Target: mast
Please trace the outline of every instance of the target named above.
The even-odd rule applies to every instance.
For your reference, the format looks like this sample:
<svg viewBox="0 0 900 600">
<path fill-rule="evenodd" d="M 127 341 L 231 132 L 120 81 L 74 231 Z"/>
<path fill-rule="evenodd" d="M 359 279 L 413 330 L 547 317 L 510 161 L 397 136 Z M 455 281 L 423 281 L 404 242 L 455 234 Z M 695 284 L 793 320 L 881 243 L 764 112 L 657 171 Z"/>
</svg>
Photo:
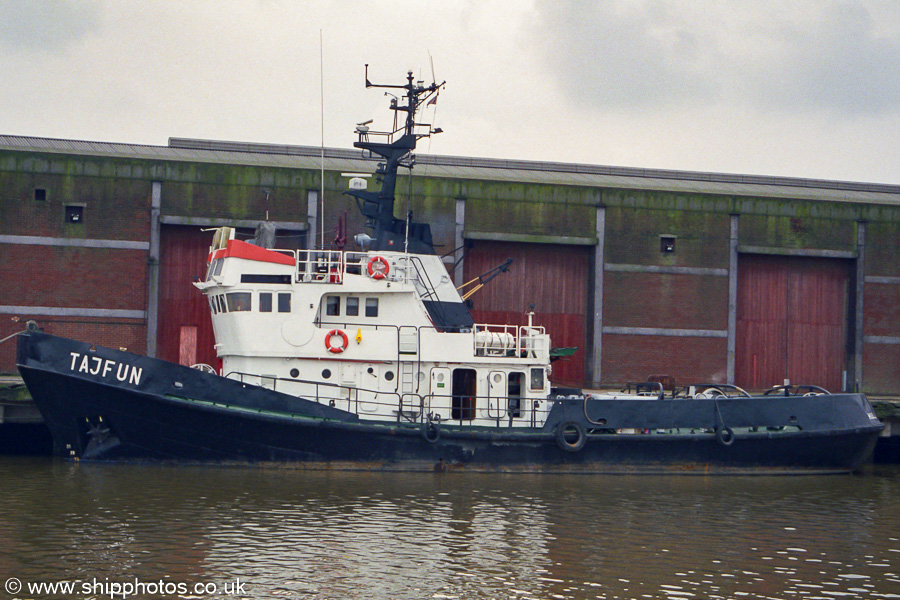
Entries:
<svg viewBox="0 0 900 600">
<path fill-rule="evenodd" d="M 439 128 L 432 128 L 430 124 L 416 122 L 416 114 L 444 86 L 445 82 L 431 84 L 426 86 L 420 81 L 414 82 L 412 70 L 407 73 L 407 83 L 400 85 L 378 85 L 370 83 L 366 64 L 366 87 L 405 90 L 401 98 L 385 91 L 391 97 L 390 108 L 394 113 L 394 126 L 391 132 L 370 132 L 368 122 L 359 124 L 356 130 L 359 137 L 354 146 L 384 159 L 375 170 L 381 185 L 380 191 L 351 190 L 344 193 L 355 197 L 361 214 L 367 218 L 366 226 L 374 230 L 371 250 L 391 250 L 402 251 L 406 247 L 410 253 L 435 254 L 429 224 L 415 222 L 412 218 L 398 219 L 393 214 L 398 168 L 403 167 L 411 170 L 414 163 L 413 152 L 419 139 L 441 132 Z"/>
</svg>

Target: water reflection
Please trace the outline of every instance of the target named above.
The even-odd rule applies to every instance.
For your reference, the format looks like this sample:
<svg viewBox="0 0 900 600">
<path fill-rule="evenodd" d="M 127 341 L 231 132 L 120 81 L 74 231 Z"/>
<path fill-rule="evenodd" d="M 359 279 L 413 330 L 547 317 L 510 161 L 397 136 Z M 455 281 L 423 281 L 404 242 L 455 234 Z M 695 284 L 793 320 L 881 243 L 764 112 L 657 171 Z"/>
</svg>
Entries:
<svg viewBox="0 0 900 600">
<path fill-rule="evenodd" d="M 302 472 L 298 470 L 141 465 L 104 465 L 4 458 L 0 462 L 5 498 L 0 508 L 0 580 L 14 575 L 24 581 L 123 580 L 226 583 L 241 579 L 248 598 L 574 598 L 900 598 L 900 532 L 895 514 L 900 505 L 900 469 L 891 466 L 860 476 L 786 478 L 574 476 Z"/>
</svg>

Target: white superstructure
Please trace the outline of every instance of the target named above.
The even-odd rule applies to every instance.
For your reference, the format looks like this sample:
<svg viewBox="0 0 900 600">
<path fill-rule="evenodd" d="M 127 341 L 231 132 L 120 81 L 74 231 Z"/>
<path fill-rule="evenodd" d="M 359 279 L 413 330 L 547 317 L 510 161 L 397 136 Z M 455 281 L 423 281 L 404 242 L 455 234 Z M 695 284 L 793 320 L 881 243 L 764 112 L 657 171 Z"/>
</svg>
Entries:
<svg viewBox="0 0 900 600">
<path fill-rule="evenodd" d="M 325 403 L 371 420 L 448 421 L 468 425 L 542 426 L 549 406 L 550 340 L 543 327 L 499 325 L 446 328 L 435 322 L 434 311 L 465 309 L 439 256 L 386 251 L 269 250 L 234 238 L 234 229 L 222 227 L 215 232 L 206 280 L 194 284 L 208 296 L 222 375 Z"/>
</svg>

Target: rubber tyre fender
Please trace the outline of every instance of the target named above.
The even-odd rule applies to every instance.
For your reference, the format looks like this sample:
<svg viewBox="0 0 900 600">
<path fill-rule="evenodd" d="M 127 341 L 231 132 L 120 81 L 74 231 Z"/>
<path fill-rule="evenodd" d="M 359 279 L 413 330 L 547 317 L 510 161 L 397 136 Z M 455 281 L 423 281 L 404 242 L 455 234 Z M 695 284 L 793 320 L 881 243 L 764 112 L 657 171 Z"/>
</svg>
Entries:
<svg viewBox="0 0 900 600">
<path fill-rule="evenodd" d="M 562 450 L 569 452 L 578 452 L 583 448 L 587 440 L 587 435 L 585 429 L 579 422 L 569 421 L 559 424 L 555 431 L 555 438 L 558 445 Z M 577 436 L 576 440 L 572 444 L 567 438 L 567 429 L 570 433 L 573 429 Z"/>
<path fill-rule="evenodd" d="M 716 438 L 718 442 L 724 446 L 730 446 L 734 443 L 735 439 L 733 431 L 728 427 L 723 425 L 716 429 Z"/>
<path fill-rule="evenodd" d="M 441 432 L 439 427 L 433 422 L 427 422 L 423 424 L 421 432 L 423 437 L 427 442 L 431 443 L 435 443 L 439 440 L 441 436 Z"/>
</svg>

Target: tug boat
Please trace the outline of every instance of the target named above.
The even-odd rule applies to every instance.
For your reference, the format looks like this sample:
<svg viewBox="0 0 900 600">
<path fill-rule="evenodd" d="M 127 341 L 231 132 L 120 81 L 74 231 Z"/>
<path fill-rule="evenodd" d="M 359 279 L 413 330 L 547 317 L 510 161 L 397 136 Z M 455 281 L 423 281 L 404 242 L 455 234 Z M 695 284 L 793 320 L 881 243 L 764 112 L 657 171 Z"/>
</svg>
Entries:
<svg viewBox="0 0 900 600">
<path fill-rule="evenodd" d="M 882 427 L 865 395 L 785 386 L 755 397 L 735 386 L 708 384 L 676 388 L 664 380 L 640 383 L 616 393 L 590 393 L 551 385 L 551 361 L 564 351 L 552 348 L 549 334 L 529 316 L 526 326 L 476 324 L 435 249 L 428 224 L 394 217 L 394 191 L 399 167 L 411 169 L 417 140 L 439 131 L 416 121 L 416 114 L 445 84 L 414 82 L 411 72 L 403 85 L 372 85 L 366 72 L 366 87 L 394 88 L 403 98 L 392 95 L 393 131 L 378 134 L 359 124 L 354 146 L 379 159 L 380 190 L 349 189 L 373 234 L 356 236 L 359 250 L 283 250 L 272 247 L 273 231 L 263 223 L 252 242 L 237 239 L 235 229 L 220 226 L 213 235 L 205 280 L 193 283 L 208 299 L 221 368 L 194 368 L 47 334 L 32 326 L 18 339 L 17 367 L 54 438 L 57 454 L 73 459 L 108 460 L 142 459 L 295 464 L 308 468 L 443 471 L 722 473 L 813 473 L 854 471 L 869 459 Z"/>
</svg>

